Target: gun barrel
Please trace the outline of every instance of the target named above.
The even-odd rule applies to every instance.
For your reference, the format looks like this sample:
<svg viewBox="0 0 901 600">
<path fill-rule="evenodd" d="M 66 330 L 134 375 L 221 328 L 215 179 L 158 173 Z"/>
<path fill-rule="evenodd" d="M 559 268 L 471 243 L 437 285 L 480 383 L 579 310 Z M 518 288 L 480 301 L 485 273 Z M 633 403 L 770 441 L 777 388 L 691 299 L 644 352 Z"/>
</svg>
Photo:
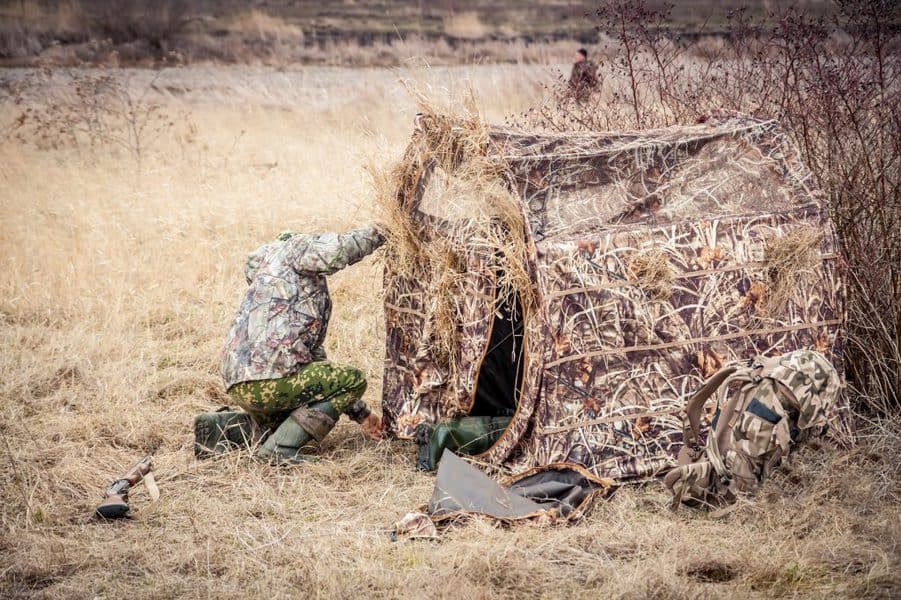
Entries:
<svg viewBox="0 0 901 600">
<path fill-rule="evenodd" d="M 152 455 L 148 455 L 132 467 L 122 478 L 128 481 L 131 486 L 133 486 L 140 482 L 152 469 L 153 467 Z"/>
</svg>

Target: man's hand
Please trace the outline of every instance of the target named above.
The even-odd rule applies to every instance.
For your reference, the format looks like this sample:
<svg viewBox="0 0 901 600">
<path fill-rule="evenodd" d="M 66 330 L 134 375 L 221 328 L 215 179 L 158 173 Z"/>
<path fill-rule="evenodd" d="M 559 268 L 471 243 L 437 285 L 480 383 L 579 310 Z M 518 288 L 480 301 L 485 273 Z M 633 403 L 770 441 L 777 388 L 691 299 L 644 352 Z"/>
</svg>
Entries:
<svg viewBox="0 0 901 600">
<path fill-rule="evenodd" d="M 372 413 L 360 424 L 362 428 L 372 440 L 377 441 L 381 439 L 383 428 L 381 417 Z"/>
</svg>

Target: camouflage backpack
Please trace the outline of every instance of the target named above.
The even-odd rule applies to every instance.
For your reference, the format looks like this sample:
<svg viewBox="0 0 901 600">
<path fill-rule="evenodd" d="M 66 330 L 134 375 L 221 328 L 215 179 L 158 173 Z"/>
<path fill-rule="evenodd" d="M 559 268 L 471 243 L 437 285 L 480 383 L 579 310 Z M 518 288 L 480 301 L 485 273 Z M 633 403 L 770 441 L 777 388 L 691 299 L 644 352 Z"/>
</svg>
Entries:
<svg viewBox="0 0 901 600">
<path fill-rule="evenodd" d="M 825 357 L 813 351 L 799 350 L 781 356 L 756 358 L 743 365 L 734 365 L 722 369 L 710 378 L 688 401 L 685 411 L 684 443 L 677 467 L 666 475 L 664 483 L 674 495 L 673 508 L 681 502 L 691 506 L 714 506 L 732 502 L 738 493 L 754 491 L 790 451 L 791 445 L 825 433 L 841 384 L 838 373 Z M 716 404 L 705 448 L 699 445 L 701 416 L 706 400 L 715 394 Z"/>
</svg>

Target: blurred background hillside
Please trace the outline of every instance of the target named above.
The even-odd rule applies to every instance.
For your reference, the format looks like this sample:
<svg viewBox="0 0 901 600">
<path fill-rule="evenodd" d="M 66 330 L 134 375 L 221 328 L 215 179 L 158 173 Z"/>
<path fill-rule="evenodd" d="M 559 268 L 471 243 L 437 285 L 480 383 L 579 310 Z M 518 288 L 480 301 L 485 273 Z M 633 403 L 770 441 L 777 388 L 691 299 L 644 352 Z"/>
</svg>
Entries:
<svg viewBox="0 0 901 600">
<path fill-rule="evenodd" d="M 532 3 L 515 0 L 346 0 L 328 3 L 308 0 L 259 0 L 251 3 L 234 0 L 3 0 L 0 4 L 0 66 L 73 66 L 86 63 L 101 66 L 157 66 L 161 64 L 204 62 L 271 65 L 310 64 L 368 66 L 401 64 L 412 57 L 424 57 L 432 64 L 461 64 L 477 62 L 543 62 L 571 55 L 573 43 L 590 44 L 600 41 L 593 17 L 598 3 L 591 0 L 546 0 Z M 726 35 L 728 14 L 744 6 L 752 18 L 793 7 L 812 15 L 827 16 L 835 13 L 834 4 L 825 0 L 745 2 L 738 0 L 687 0 L 674 5 L 666 27 L 690 40 Z M 661 0 L 646 3 L 653 9 L 662 9 L 667 4 Z"/>
</svg>

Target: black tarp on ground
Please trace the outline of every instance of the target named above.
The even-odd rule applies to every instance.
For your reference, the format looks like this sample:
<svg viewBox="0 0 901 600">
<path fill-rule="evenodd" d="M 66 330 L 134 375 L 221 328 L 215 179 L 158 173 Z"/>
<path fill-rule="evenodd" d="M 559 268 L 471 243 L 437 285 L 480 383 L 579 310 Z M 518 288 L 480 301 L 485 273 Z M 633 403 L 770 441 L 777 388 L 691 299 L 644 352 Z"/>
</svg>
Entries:
<svg viewBox="0 0 901 600">
<path fill-rule="evenodd" d="M 591 478 L 586 472 L 562 465 L 527 474 L 506 486 L 502 485 L 452 452 L 445 450 L 441 460 L 432 497 L 428 505 L 428 514 L 435 520 L 443 520 L 469 514 L 481 515 L 508 521 L 548 516 L 568 518 L 577 514 L 595 494 L 606 493 L 611 489 L 611 482 Z"/>
</svg>

